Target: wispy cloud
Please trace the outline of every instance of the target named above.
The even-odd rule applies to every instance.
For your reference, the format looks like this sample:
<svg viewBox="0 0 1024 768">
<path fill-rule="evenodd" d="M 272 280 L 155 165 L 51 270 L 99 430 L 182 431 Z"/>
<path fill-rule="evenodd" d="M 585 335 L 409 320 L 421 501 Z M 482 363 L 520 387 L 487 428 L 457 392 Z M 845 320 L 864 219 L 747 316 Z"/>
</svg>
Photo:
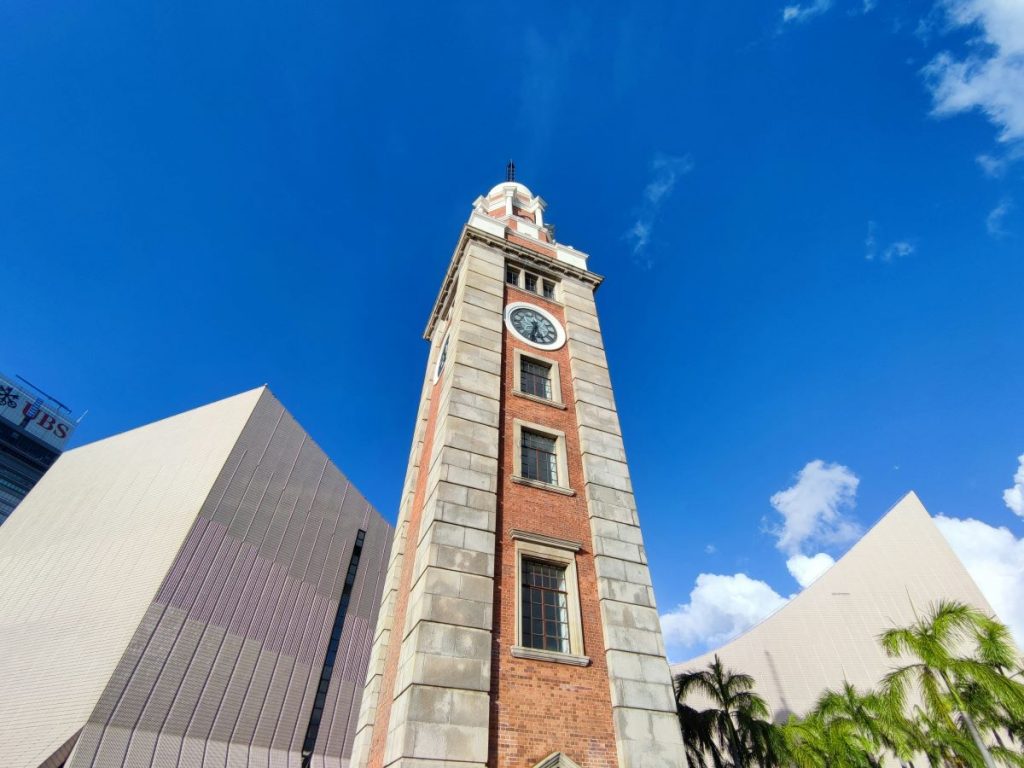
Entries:
<svg viewBox="0 0 1024 768">
<path fill-rule="evenodd" d="M 1004 237 L 1007 233 L 1003 226 L 1003 221 L 1013 206 L 1012 199 L 1005 198 L 988 213 L 985 220 L 987 232 L 994 237 Z"/>
<path fill-rule="evenodd" d="M 962 57 L 946 51 L 939 54 L 924 68 L 923 73 L 933 96 L 933 114 L 941 117 L 979 109 L 998 130 L 998 140 L 1006 145 L 1024 141 L 1024 3 L 993 0 L 939 0 L 937 7 L 943 11 L 949 27 L 976 30 L 980 36 L 971 42 L 970 52 Z"/>
<path fill-rule="evenodd" d="M 783 23 L 801 23 L 827 12 L 832 6 L 832 0 L 811 0 L 813 1 L 802 5 L 798 4 L 791 5 L 783 7 L 782 16 Z"/>
<path fill-rule="evenodd" d="M 897 258 L 903 258 L 911 255 L 916 251 L 916 246 L 908 240 L 899 240 L 890 243 L 882 253 L 882 261 L 889 262 Z"/>
<path fill-rule="evenodd" d="M 659 153 L 651 163 L 651 178 L 644 190 L 637 217 L 633 225 L 625 235 L 625 239 L 631 243 L 634 257 L 639 258 L 644 255 L 649 244 L 655 222 L 665 201 L 674 190 L 680 177 L 692 170 L 693 162 L 689 155 L 677 156 Z M 649 260 L 645 264 L 651 266 Z"/>
<path fill-rule="evenodd" d="M 526 155 L 541 155 L 547 148 L 565 102 L 562 96 L 574 57 L 588 45 L 591 22 L 583 14 L 571 12 L 565 24 L 556 26 L 548 25 L 527 27 L 523 33 L 523 64 L 518 73 L 519 95 L 518 124 L 524 138 L 523 147 Z"/>
<path fill-rule="evenodd" d="M 1012 143 L 1008 146 L 1001 146 L 998 150 L 979 154 L 976 158 L 977 162 L 987 176 L 998 178 L 1002 176 L 1010 165 L 1024 157 L 1024 141 Z"/>
<path fill-rule="evenodd" d="M 877 224 L 873 221 L 868 221 L 867 231 L 867 235 L 865 239 L 865 258 L 870 261 L 875 259 L 877 255 Z"/>
<path fill-rule="evenodd" d="M 879 260 L 887 263 L 899 258 L 903 258 L 912 255 L 916 250 L 916 246 L 912 240 L 908 239 L 895 240 L 887 244 L 884 248 L 879 248 L 878 227 L 876 221 L 868 221 L 867 234 L 864 242 L 865 250 L 865 259 L 869 261 Z"/>
</svg>

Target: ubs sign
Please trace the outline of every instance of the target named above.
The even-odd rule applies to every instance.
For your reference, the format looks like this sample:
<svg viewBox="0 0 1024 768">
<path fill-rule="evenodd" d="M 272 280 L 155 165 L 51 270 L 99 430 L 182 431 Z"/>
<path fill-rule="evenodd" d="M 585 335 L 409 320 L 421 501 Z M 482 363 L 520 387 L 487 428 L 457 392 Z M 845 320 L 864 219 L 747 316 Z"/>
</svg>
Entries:
<svg viewBox="0 0 1024 768">
<path fill-rule="evenodd" d="M 0 418 L 19 427 L 37 439 L 59 451 L 63 449 L 75 426 L 68 413 L 54 408 L 42 397 L 24 389 L 5 377 L 0 376 Z"/>
</svg>

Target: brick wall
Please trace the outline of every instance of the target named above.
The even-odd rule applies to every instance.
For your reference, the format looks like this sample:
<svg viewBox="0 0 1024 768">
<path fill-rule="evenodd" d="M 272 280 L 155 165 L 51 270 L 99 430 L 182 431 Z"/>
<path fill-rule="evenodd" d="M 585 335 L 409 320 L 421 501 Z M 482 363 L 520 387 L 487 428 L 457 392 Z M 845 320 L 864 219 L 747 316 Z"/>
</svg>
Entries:
<svg viewBox="0 0 1024 768">
<path fill-rule="evenodd" d="M 404 558 L 396 598 L 392 638 L 387 649 L 381 686 L 382 694 L 379 699 L 369 751 L 368 766 L 372 768 L 380 768 L 384 763 L 387 736 L 389 732 L 395 684 L 398 670 L 410 591 L 413 575 L 416 543 L 419 539 L 427 475 L 427 471 L 420 471 L 417 477 L 407 530 L 407 544 L 410 556 Z M 439 399 L 433 396 L 440 385 L 440 380 L 433 385 L 424 441 L 419 464 L 421 469 L 430 465 Z"/>
<path fill-rule="evenodd" d="M 497 768 L 531 766 L 556 750 L 563 752 L 585 768 L 603 768 L 617 765 L 609 686 L 586 499 L 583 494 L 583 477 L 567 347 L 551 352 L 535 350 L 506 331 L 503 341 L 503 366 L 497 557 L 491 700 L 490 763 Z M 585 655 L 592 659 L 588 667 L 511 657 L 510 647 L 517 644 L 516 631 L 517 594 L 515 548 L 509 534 L 513 528 L 579 542 L 583 545 L 576 557 Z M 512 482 L 514 452 L 512 422 L 517 418 L 565 432 L 570 487 L 577 492 L 573 497 Z M 515 354 L 517 347 L 535 357 L 556 361 L 559 366 L 562 402 L 570 406 L 562 409 L 513 395 Z M 506 302 L 528 301 L 544 308 L 564 323 L 562 305 L 510 286 L 506 288 Z"/>
</svg>

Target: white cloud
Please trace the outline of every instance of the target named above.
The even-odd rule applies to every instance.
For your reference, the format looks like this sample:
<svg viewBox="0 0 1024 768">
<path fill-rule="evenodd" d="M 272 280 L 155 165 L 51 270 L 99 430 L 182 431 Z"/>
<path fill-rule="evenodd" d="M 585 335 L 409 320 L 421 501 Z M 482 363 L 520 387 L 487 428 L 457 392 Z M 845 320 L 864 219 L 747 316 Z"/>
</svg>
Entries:
<svg viewBox="0 0 1024 768">
<path fill-rule="evenodd" d="M 1018 645 L 1024 649 L 1024 539 L 1018 539 L 1007 527 L 995 527 L 974 519 L 958 519 L 940 515 L 935 518 L 936 524 L 967 569 L 997 614 L 1010 628 Z M 1018 473 L 1018 478 L 1024 482 L 1024 474 Z"/>
<path fill-rule="evenodd" d="M 986 228 L 990 235 L 994 237 L 1001 237 L 1007 234 L 1003 227 L 1003 220 L 1012 208 L 1012 201 L 1008 198 L 1004 198 L 999 204 L 992 209 L 986 217 Z"/>
<path fill-rule="evenodd" d="M 652 162 L 652 176 L 645 188 L 637 219 L 624 238 L 631 243 L 634 256 L 640 256 L 649 244 L 654 224 L 663 203 L 675 188 L 680 177 L 693 169 L 693 163 L 690 156 L 675 156 L 659 153 Z"/>
<path fill-rule="evenodd" d="M 865 250 L 865 259 L 872 262 L 877 258 L 886 263 L 890 262 L 897 258 L 902 258 L 912 255 L 917 248 L 912 241 L 908 239 L 897 240 L 890 243 L 879 253 L 877 230 L 878 232 L 877 222 L 868 220 L 867 235 L 864 242 Z"/>
<path fill-rule="evenodd" d="M 806 587 L 817 579 L 835 563 L 835 559 L 826 553 L 818 553 L 810 557 L 803 555 L 794 555 L 787 560 L 786 565 L 790 573 L 802 588 Z"/>
<path fill-rule="evenodd" d="M 882 260 L 886 262 L 892 261 L 895 258 L 902 258 L 912 255 L 917 248 L 914 244 L 905 240 L 900 240 L 892 243 L 886 248 L 882 255 Z"/>
<path fill-rule="evenodd" d="M 717 547 L 713 544 L 710 543 L 706 545 L 704 550 L 706 554 L 715 554 L 717 551 Z"/>
<path fill-rule="evenodd" d="M 865 259 L 873 261 L 877 254 L 877 224 L 873 221 L 868 221 L 868 230 L 865 242 Z"/>
<path fill-rule="evenodd" d="M 863 0 L 862 13 L 865 14 L 869 13 L 874 10 L 877 5 L 876 0 Z"/>
<path fill-rule="evenodd" d="M 832 0 L 814 0 L 804 5 L 792 5 L 784 7 L 782 14 L 783 23 L 795 22 L 800 23 L 826 12 L 832 7 Z"/>
<path fill-rule="evenodd" d="M 1024 3 L 1014 0 L 940 0 L 939 6 L 943 9 L 950 25 L 955 28 L 974 28 L 981 34 L 973 43 L 971 52 L 961 59 L 947 51 L 936 56 L 923 70 L 933 97 L 933 112 L 937 115 L 949 115 L 977 109 L 981 111 L 999 131 L 999 141 L 1012 142 L 1024 139 Z"/>
<path fill-rule="evenodd" d="M 1010 488 L 1003 491 L 1003 499 L 1007 507 L 1012 511 L 1019 516 L 1024 517 L 1024 454 L 1018 457 L 1019 465 L 1013 479 L 1014 485 Z"/>
<path fill-rule="evenodd" d="M 753 579 L 742 573 L 727 575 L 702 573 L 697 578 L 688 603 L 678 606 L 660 617 L 666 644 L 685 650 L 695 647 L 714 647 L 736 636 L 785 604 L 788 600 L 776 593 L 766 582 Z"/>
<path fill-rule="evenodd" d="M 977 156 L 976 160 L 987 176 L 994 178 L 1000 178 L 1009 166 L 1024 157 L 1024 142 L 1017 143 L 1007 146 L 994 153 L 982 153 Z"/>
<path fill-rule="evenodd" d="M 844 515 L 844 510 L 853 507 L 859 480 L 851 470 L 839 464 L 828 464 L 819 459 L 808 463 L 798 474 L 794 485 L 773 495 L 769 502 L 783 518 L 783 524 L 772 531 L 778 538 L 777 547 L 790 556 L 800 554 L 804 545 L 823 545 L 847 543 L 857 538 L 860 532 L 859 526 Z"/>
</svg>

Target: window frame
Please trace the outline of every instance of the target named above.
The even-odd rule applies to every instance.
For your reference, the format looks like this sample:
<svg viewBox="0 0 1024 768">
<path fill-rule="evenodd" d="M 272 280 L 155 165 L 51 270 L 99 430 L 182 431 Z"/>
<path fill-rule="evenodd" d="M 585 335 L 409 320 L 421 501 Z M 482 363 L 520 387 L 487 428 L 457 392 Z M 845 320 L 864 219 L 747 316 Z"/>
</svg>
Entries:
<svg viewBox="0 0 1024 768">
<path fill-rule="evenodd" d="M 541 355 L 537 355 L 530 352 L 517 348 L 514 349 L 513 394 L 533 401 L 556 407 L 562 410 L 566 409 L 562 395 L 558 361 Z M 524 391 L 522 387 L 522 358 L 533 362 L 549 366 L 552 395 L 550 399 L 544 398 Z"/>
<path fill-rule="evenodd" d="M 533 269 L 516 262 L 506 261 L 504 283 L 526 292 L 557 304 L 561 304 L 558 294 L 558 288 L 560 281 L 557 277 L 540 270 Z M 527 285 L 527 279 L 535 280 L 535 287 L 531 290 Z M 511 282 L 508 278 L 513 271 L 516 277 L 515 282 Z M 545 291 L 546 287 L 550 287 L 550 296 Z"/>
<path fill-rule="evenodd" d="M 545 400 L 553 399 L 552 367 L 550 363 L 529 357 L 519 356 L 520 372 L 520 388 L 523 392 Z M 526 389 L 529 384 L 530 389 Z"/>
<path fill-rule="evenodd" d="M 568 464 L 566 448 L 565 432 L 546 426 L 518 419 L 513 419 L 513 448 L 512 452 L 513 466 L 512 482 L 558 493 L 572 496 L 576 493 L 569 485 Z M 555 440 L 557 483 L 551 483 L 524 477 L 522 471 L 522 437 L 523 429 Z"/>
<path fill-rule="evenodd" d="M 585 655 L 576 555 L 582 548 L 581 543 L 525 531 L 512 529 L 511 536 L 515 546 L 516 610 L 515 617 L 515 639 L 510 651 L 513 657 L 584 666 L 590 665 L 590 658 Z M 568 653 L 528 647 L 522 644 L 523 629 L 522 581 L 524 559 L 565 568 L 569 649 Z"/>
<path fill-rule="evenodd" d="M 559 453 L 557 437 L 527 429 L 523 429 L 520 433 L 520 452 L 521 474 L 523 478 L 548 485 L 558 485 L 560 477 L 558 457 Z M 527 475 L 527 470 L 533 474 Z"/>
<path fill-rule="evenodd" d="M 434 370 L 433 383 L 436 384 L 441 377 L 447 364 L 448 349 L 451 335 L 450 331 L 446 332 L 439 348 Z"/>
</svg>

